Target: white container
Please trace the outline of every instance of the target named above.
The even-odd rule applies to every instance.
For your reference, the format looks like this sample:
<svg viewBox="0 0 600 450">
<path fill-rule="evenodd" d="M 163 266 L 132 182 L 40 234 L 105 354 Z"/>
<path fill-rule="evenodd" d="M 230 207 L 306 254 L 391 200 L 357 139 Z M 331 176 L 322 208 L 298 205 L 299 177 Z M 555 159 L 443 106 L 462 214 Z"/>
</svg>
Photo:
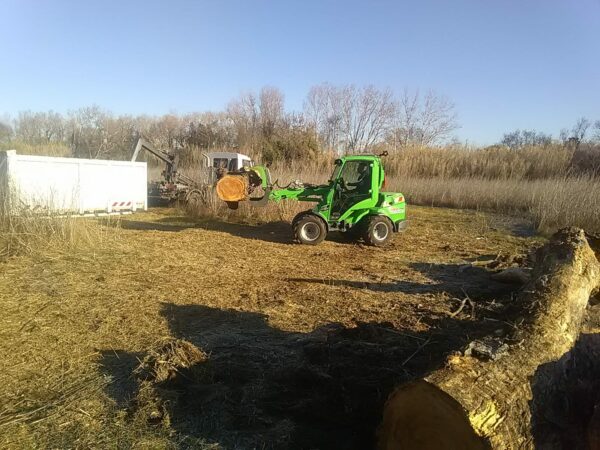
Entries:
<svg viewBox="0 0 600 450">
<path fill-rule="evenodd" d="M 138 209 L 147 209 L 147 167 L 145 162 L 116 161 L 23 155 L 18 155 L 15 150 L 0 151 L 0 193 L 12 212 L 33 211 L 44 213 L 87 214 L 126 212 L 132 212 Z"/>
</svg>

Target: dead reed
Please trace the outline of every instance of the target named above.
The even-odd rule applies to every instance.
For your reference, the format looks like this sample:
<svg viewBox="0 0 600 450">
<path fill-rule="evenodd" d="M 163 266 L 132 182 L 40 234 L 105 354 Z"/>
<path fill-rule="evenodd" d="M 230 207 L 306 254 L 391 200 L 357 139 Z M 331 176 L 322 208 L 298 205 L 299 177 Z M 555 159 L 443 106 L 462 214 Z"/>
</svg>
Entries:
<svg viewBox="0 0 600 450">
<path fill-rule="evenodd" d="M 520 158 L 512 162 L 499 157 L 496 164 L 494 151 L 487 156 L 465 151 L 454 153 L 462 155 L 456 159 L 431 149 L 422 154 L 416 152 L 412 157 L 397 155 L 383 161 L 387 171 L 386 189 L 404 193 L 409 204 L 448 207 L 496 212 L 529 219 L 538 231 L 548 234 L 564 226 L 579 226 L 591 231 L 600 231 L 600 179 L 589 175 L 568 176 L 564 174 L 544 177 L 548 174 L 560 174 L 560 168 L 565 166 L 567 156 L 559 151 L 556 158 L 538 158 L 527 164 Z M 280 220 L 289 221 L 297 212 L 312 208 L 311 204 L 299 204 L 289 201 L 258 208 L 242 202 L 238 211 L 230 211 L 217 197 L 211 197 L 207 203 L 195 211 L 194 215 L 256 223 Z M 280 163 L 271 167 L 272 180 L 283 186 L 294 180 L 316 183 L 326 183 L 333 169 L 331 162 L 323 161 L 317 163 L 292 161 L 288 164 Z M 438 162 L 435 155 L 443 155 Z M 470 160 L 464 155 L 470 155 L 474 159 Z M 499 161 L 505 161 L 504 167 Z"/>
<path fill-rule="evenodd" d="M 600 231 L 600 180 L 589 177 L 582 176 L 575 178 L 568 177 L 536 180 L 489 180 L 478 178 L 394 178 L 390 184 L 391 189 L 404 192 L 409 203 L 424 205 L 491 211 L 523 217 L 531 220 L 538 231 L 547 233 L 566 226 L 578 226 L 591 231 Z"/>
<path fill-rule="evenodd" d="M 82 248 L 98 248 L 113 240 L 118 232 L 118 218 L 108 217 L 111 227 L 90 218 L 65 215 L 58 213 L 51 213 L 41 214 L 28 210 L 12 211 L 3 200 L 0 207 L 0 260 L 13 256 L 28 254 L 29 255 L 66 252 Z"/>
</svg>

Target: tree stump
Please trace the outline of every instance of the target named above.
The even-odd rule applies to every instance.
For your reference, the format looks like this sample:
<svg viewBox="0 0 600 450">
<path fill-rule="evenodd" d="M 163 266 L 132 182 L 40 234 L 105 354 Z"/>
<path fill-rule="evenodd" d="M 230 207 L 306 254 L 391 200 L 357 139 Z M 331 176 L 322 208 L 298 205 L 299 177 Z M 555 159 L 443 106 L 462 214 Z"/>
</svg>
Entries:
<svg viewBox="0 0 600 450">
<path fill-rule="evenodd" d="M 537 370 L 542 365 L 557 361 L 572 348 L 578 336 L 586 307 L 591 296 L 600 284 L 600 264 L 581 229 L 564 229 L 555 234 L 549 242 L 538 251 L 531 280 L 524 288 L 517 300 L 523 312 L 523 321 L 517 325 L 507 352 L 497 360 L 485 362 L 470 356 L 451 356 L 445 367 L 432 373 L 424 379 L 400 386 L 390 395 L 384 408 L 383 419 L 378 432 L 379 450 L 406 449 L 482 449 L 491 447 L 495 449 L 533 448 L 535 444 L 532 429 L 535 425 L 535 411 L 545 399 L 539 397 L 539 387 L 552 382 L 552 372 Z M 532 390 L 533 383 L 539 383 L 535 397 Z"/>
</svg>

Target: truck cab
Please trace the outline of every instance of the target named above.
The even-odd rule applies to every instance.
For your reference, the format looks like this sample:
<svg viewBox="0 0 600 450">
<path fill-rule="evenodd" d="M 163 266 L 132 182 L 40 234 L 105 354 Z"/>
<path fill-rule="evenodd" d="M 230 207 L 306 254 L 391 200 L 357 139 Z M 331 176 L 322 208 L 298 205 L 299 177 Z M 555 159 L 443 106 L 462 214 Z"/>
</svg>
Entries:
<svg viewBox="0 0 600 450">
<path fill-rule="evenodd" d="M 226 173 L 249 169 L 254 166 L 254 162 L 246 155 L 233 152 L 210 152 L 206 153 L 203 153 L 203 167 L 199 175 L 203 178 L 204 183 L 211 185 L 215 184 Z"/>
<path fill-rule="evenodd" d="M 251 158 L 243 154 L 231 152 L 210 152 L 203 154 L 205 161 L 206 167 L 211 167 L 217 170 L 220 169 L 225 169 L 230 172 L 240 171 L 243 168 L 249 168 L 255 165 Z"/>
</svg>

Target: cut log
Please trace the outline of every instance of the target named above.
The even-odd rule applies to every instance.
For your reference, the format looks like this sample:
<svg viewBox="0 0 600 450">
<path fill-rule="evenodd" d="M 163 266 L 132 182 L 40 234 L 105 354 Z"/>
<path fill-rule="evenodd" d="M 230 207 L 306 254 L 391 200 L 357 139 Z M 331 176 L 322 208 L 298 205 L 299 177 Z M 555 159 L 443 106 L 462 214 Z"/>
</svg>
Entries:
<svg viewBox="0 0 600 450">
<path fill-rule="evenodd" d="M 510 341 L 511 345 L 505 355 L 494 361 L 484 361 L 468 356 L 451 356 L 445 367 L 432 373 L 424 379 L 401 386 L 390 395 L 384 408 L 383 419 L 378 432 L 379 449 L 478 449 L 487 448 L 502 449 L 533 448 L 535 444 L 533 428 L 544 402 L 544 390 L 538 388 L 552 382 L 552 371 L 537 370 L 542 366 L 550 367 L 570 350 L 578 337 L 585 310 L 591 295 L 600 285 L 600 264 L 588 243 L 582 230 L 576 229 L 560 230 L 538 253 L 531 280 L 524 288 L 517 301 L 523 317 Z"/>
<path fill-rule="evenodd" d="M 248 177 L 244 175 L 228 175 L 223 176 L 217 183 L 216 188 L 217 194 L 220 199 L 227 202 L 236 202 L 246 200 L 248 196 Z"/>
</svg>

